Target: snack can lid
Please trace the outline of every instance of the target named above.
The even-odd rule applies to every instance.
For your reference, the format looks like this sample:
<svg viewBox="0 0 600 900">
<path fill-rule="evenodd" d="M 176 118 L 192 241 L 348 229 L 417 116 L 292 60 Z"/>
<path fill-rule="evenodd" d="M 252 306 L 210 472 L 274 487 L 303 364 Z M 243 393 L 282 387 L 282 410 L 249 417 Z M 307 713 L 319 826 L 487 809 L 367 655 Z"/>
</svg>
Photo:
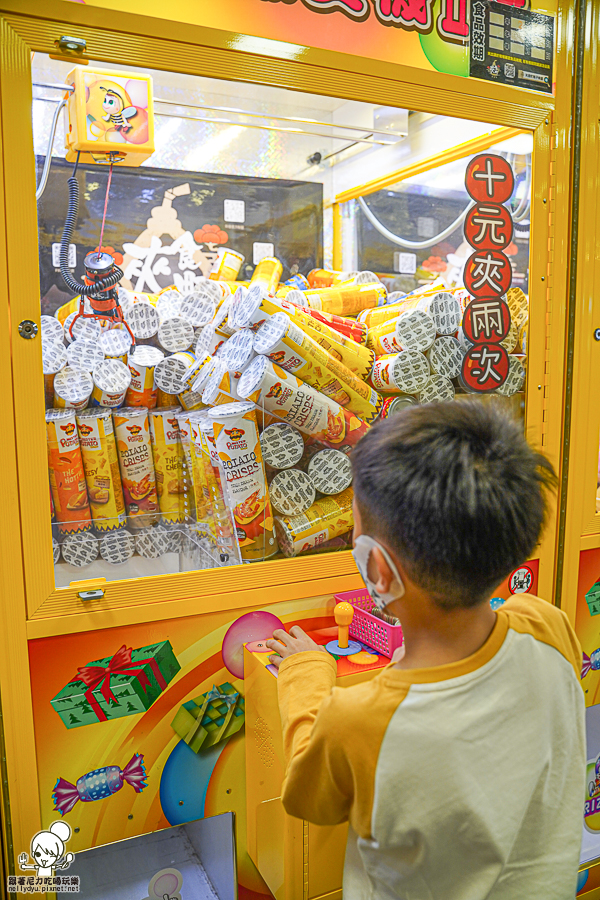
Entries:
<svg viewBox="0 0 600 900">
<path fill-rule="evenodd" d="M 253 347 L 254 343 L 254 335 L 250 329 L 241 329 L 232 336 L 225 344 L 221 356 L 224 363 L 229 371 L 238 371 L 245 367 L 252 358 L 254 351 Z"/>
<path fill-rule="evenodd" d="M 233 327 L 238 327 L 236 318 L 238 309 L 244 300 L 248 293 L 248 289 L 241 284 L 236 290 L 232 298 L 229 310 L 229 324 Z"/>
<path fill-rule="evenodd" d="M 308 465 L 308 473 L 316 489 L 323 494 L 331 495 L 339 493 L 349 487 L 352 482 L 352 469 L 349 457 L 340 451 L 333 449 L 325 449 L 315 454 L 311 459 Z"/>
<path fill-rule="evenodd" d="M 121 286 L 117 286 L 117 290 L 119 306 L 121 307 L 124 316 L 126 317 L 128 312 L 132 309 L 134 301 L 133 300 L 133 292 L 131 292 Z"/>
<path fill-rule="evenodd" d="M 176 394 L 182 392 L 185 387 L 184 378 L 189 366 L 185 361 L 172 356 L 165 358 L 156 364 L 154 371 L 154 377 L 155 385 L 161 390 L 166 393 Z"/>
<path fill-rule="evenodd" d="M 147 339 L 157 334 L 160 322 L 160 317 L 157 309 L 148 302 L 144 301 L 140 301 L 133 304 L 131 311 L 127 313 L 126 318 L 136 339 Z"/>
<path fill-rule="evenodd" d="M 194 327 L 181 316 L 162 320 L 158 330 L 158 340 L 163 348 L 172 353 L 188 350 L 194 339 Z"/>
<path fill-rule="evenodd" d="M 465 351 L 463 351 L 458 340 L 455 337 L 448 335 L 437 337 L 428 352 L 428 358 L 431 366 L 432 372 L 440 374 L 452 379 L 458 377 L 461 370 L 461 366 Z"/>
<path fill-rule="evenodd" d="M 131 373 L 129 369 L 122 361 L 115 359 L 105 359 L 94 368 L 92 375 L 94 383 L 99 390 L 109 393 L 125 393 L 131 382 Z"/>
<path fill-rule="evenodd" d="M 110 357 L 123 356 L 129 352 L 132 342 L 129 332 L 125 329 L 112 329 L 100 335 L 99 342 L 101 348 L 106 356 Z"/>
<path fill-rule="evenodd" d="M 257 331 L 254 338 L 254 348 L 257 353 L 262 354 L 268 354 L 286 334 L 292 321 L 286 313 L 281 312 L 273 315 L 262 324 Z"/>
<path fill-rule="evenodd" d="M 235 315 L 235 328 L 242 328 L 246 327 L 250 324 L 253 317 L 259 308 L 263 299 L 269 295 L 260 284 L 254 284 L 249 289 L 239 304 L 237 305 Z"/>
<path fill-rule="evenodd" d="M 521 361 L 515 356 L 509 356 L 509 368 L 507 377 L 503 384 L 496 389 L 496 393 L 506 396 L 511 396 L 522 389 L 525 379 L 525 369 Z"/>
<path fill-rule="evenodd" d="M 221 419 L 241 416 L 255 409 L 255 404 L 247 401 L 242 401 L 220 405 L 207 411 L 207 415 L 213 422 Z"/>
<path fill-rule="evenodd" d="M 57 540 L 52 536 L 53 558 L 54 566 L 59 562 L 60 556 L 60 546 Z"/>
<path fill-rule="evenodd" d="M 64 337 L 63 326 L 54 316 L 42 315 L 40 320 L 42 340 L 46 339 L 49 340 L 56 339 L 62 343 Z"/>
<path fill-rule="evenodd" d="M 289 469 L 300 461 L 304 451 L 304 442 L 300 432 L 287 423 L 274 423 L 263 429 L 260 439 L 262 452 L 265 463 L 276 469 Z"/>
<path fill-rule="evenodd" d="M 285 296 L 285 300 L 290 302 L 295 305 L 299 307 L 308 307 L 309 305 L 307 298 L 303 291 L 299 289 L 291 289 Z"/>
<path fill-rule="evenodd" d="M 221 360 L 217 360 L 216 365 L 212 367 L 212 370 L 202 394 L 202 402 L 205 404 L 213 404 L 221 388 L 220 386 L 224 375 L 227 373 L 227 366 Z"/>
<path fill-rule="evenodd" d="M 165 358 L 165 354 L 158 348 L 145 345 L 136 345 L 133 352 L 128 356 L 128 362 L 142 366 L 149 367 L 154 366 Z"/>
<path fill-rule="evenodd" d="M 170 531 L 163 526 L 159 524 L 151 528 L 145 529 L 137 534 L 135 538 L 135 547 L 137 552 L 145 558 L 157 558 L 171 551 L 173 544 Z"/>
<path fill-rule="evenodd" d="M 207 326 L 216 314 L 216 303 L 214 297 L 205 290 L 199 290 L 185 295 L 181 304 L 181 316 L 195 328 Z"/>
<path fill-rule="evenodd" d="M 222 282 L 218 282 L 205 278 L 198 278 L 196 281 L 197 289 L 206 293 L 213 298 L 216 304 L 220 303 L 223 298 Z"/>
<path fill-rule="evenodd" d="M 79 313 L 77 311 L 70 314 L 64 322 L 64 335 L 68 343 L 77 340 L 97 340 L 100 334 L 101 330 L 100 322 L 98 320 L 89 318 L 79 318 L 74 322 Z M 71 333 L 71 326 L 73 322 L 72 334 Z"/>
<path fill-rule="evenodd" d="M 76 412 L 76 417 L 78 421 L 82 419 L 107 419 L 111 418 L 112 409 L 104 407 L 88 407 L 84 409 Z"/>
<path fill-rule="evenodd" d="M 418 395 L 419 402 L 423 404 L 436 401 L 450 401 L 454 399 L 455 395 L 454 387 L 450 379 L 443 375 L 437 374 L 432 374 L 425 386 Z"/>
<path fill-rule="evenodd" d="M 50 409 L 46 410 L 45 415 L 46 422 L 63 420 L 64 419 L 71 419 L 75 424 L 75 416 L 76 410 L 72 408 L 67 408 L 63 409 Z"/>
<path fill-rule="evenodd" d="M 310 508 L 316 497 L 315 487 L 310 477 L 300 470 L 291 468 L 281 471 L 274 477 L 269 486 L 269 496 L 274 510 L 280 514 L 293 516 L 301 514 Z"/>
<path fill-rule="evenodd" d="M 159 314 L 161 321 L 168 318 L 179 316 L 182 303 L 182 296 L 179 292 L 170 291 L 158 297 L 156 303 L 156 309 Z"/>
<path fill-rule="evenodd" d="M 71 565 L 78 567 L 82 567 L 90 564 L 95 561 L 98 555 L 98 540 L 88 533 L 78 533 L 66 537 L 62 545 L 62 555 L 64 560 Z"/>
<path fill-rule="evenodd" d="M 132 535 L 124 529 L 120 529 L 109 533 L 100 540 L 100 554 L 103 559 L 113 565 L 124 563 L 134 555 L 135 549 L 135 541 Z"/>
<path fill-rule="evenodd" d="M 59 372 L 67 365 L 68 360 L 66 350 L 62 344 L 49 344 L 42 347 L 42 363 L 44 375 L 55 374 Z"/>
<path fill-rule="evenodd" d="M 67 355 L 68 365 L 72 368 L 87 372 L 91 372 L 104 358 L 104 354 L 101 348 L 97 342 L 92 340 L 84 340 L 76 339 L 67 349 Z"/>
<path fill-rule="evenodd" d="M 268 363 L 266 356 L 259 355 L 254 359 L 243 373 L 237 385 L 237 392 L 240 396 L 248 398 L 260 385 L 264 377 Z"/>
<path fill-rule="evenodd" d="M 197 393 L 202 393 L 208 382 L 218 362 L 218 360 L 213 357 L 209 357 L 201 367 L 199 373 L 191 386 L 193 391 Z"/>
<path fill-rule="evenodd" d="M 425 310 L 416 309 L 400 313 L 396 321 L 395 332 L 396 342 L 405 350 L 426 351 L 433 343 L 436 336 L 436 327 L 432 318 Z"/>
<path fill-rule="evenodd" d="M 404 350 L 397 354 L 392 364 L 392 378 L 398 389 L 410 394 L 421 390 L 426 386 L 431 373 L 429 364 L 426 357 L 420 352 L 416 350 Z"/>
<path fill-rule="evenodd" d="M 87 372 L 67 366 L 57 373 L 54 379 L 54 390 L 58 397 L 70 402 L 80 402 L 88 398 L 92 391 L 93 387 L 93 383 L 91 375 Z"/>
<path fill-rule="evenodd" d="M 356 274 L 355 281 L 356 284 L 367 284 L 380 283 L 379 277 L 374 273 L 370 271 L 366 270 L 365 271 L 361 271 Z"/>
<path fill-rule="evenodd" d="M 441 335 L 448 335 L 455 334 L 460 324 L 461 318 L 461 310 L 459 301 L 450 292 L 440 292 L 428 300 L 428 308 L 436 327 L 437 333 Z"/>
</svg>

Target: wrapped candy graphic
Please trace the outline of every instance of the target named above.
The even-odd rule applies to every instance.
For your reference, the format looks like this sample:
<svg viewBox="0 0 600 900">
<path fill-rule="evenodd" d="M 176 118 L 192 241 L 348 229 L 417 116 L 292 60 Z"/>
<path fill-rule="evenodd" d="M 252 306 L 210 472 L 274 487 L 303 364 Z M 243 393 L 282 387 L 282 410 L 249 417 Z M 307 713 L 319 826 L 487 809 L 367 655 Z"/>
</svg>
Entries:
<svg viewBox="0 0 600 900">
<path fill-rule="evenodd" d="M 119 791 L 125 783 L 130 784 L 137 793 L 141 792 L 147 785 L 143 755 L 136 753 L 122 771 L 117 765 L 110 765 L 92 771 L 80 777 L 74 785 L 59 777 L 54 788 L 52 796 L 55 805 L 54 809 L 59 812 L 62 816 L 71 811 L 78 801 L 89 802 L 106 798 Z"/>
<path fill-rule="evenodd" d="M 589 656 L 583 651 L 583 657 L 581 675 L 582 680 L 590 671 L 596 671 L 600 670 L 600 647 L 592 652 L 591 656 Z"/>
</svg>

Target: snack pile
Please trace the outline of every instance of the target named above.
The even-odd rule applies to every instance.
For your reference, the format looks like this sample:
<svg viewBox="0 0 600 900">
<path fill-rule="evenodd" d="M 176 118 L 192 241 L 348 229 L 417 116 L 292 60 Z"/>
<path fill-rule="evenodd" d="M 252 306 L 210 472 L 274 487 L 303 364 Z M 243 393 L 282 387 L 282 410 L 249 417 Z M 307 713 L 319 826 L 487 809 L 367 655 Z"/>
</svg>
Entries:
<svg viewBox="0 0 600 900">
<path fill-rule="evenodd" d="M 172 286 L 155 296 L 119 289 L 119 301 L 136 343 L 123 326 L 91 318 L 75 318 L 79 297 L 41 320 L 54 559 L 83 568 L 99 558 L 117 566 L 137 555 L 149 559 L 200 547 L 200 568 L 348 547 L 353 526 L 350 451 L 374 422 L 413 404 L 452 399 L 469 391 L 460 371 L 469 344 L 461 325 L 471 298 L 464 289 L 448 289 L 438 280 L 407 295 L 390 293 L 373 272 L 338 273 L 320 269 L 279 284 L 282 264 L 272 257 L 258 264 L 251 282 L 219 280 L 227 268 L 197 282 L 197 289 L 185 295 Z M 503 344 L 510 355 L 509 377 L 497 392 L 507 397 L 524 390 L 529 301 L 518 287 L 506 292 L 513 324 Z"/>
</svg>

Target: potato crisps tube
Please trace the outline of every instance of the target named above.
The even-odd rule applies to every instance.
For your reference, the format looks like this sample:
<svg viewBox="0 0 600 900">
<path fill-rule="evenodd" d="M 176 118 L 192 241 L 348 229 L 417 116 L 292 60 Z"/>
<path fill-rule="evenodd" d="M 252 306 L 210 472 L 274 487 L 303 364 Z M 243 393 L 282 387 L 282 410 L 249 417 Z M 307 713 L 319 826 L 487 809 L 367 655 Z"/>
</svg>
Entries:
<svg viewBox="0 0 600 900">
<path fill-rule="evenodd" d="M 184 454 L 182 445 L 179 439 L 179 430 L 177 418 L 179 407 L 172 407 L 166 409 L 154 410 L 149 413 L 150 430 L 157 491 L 162 522 L 181 523 L 186 520 L 186 508 L 190 505 L 185 502 L 186 482 L 184 475 Z"/>
<path fill-rule="evenodd" d="M 248 561 L 262 560 L 277 553 L 277 545 L 274 534 L 273 516 L 269 496 L 254 407 L 252 403 L 240 402 L 217 407 L 209 411 L 208 416 L 213 425 L 215 445 L 225 473 L 227 497 L 233 511 L 242 559 Z"/>
<path fill-rule="evenodd" d="M 94 527 L 97 532 L 107 532 L 126 526 L 125 507 L 111 412 L 107 407 L 83 410 L 76 417 L 91 512 Z"/>
<path fill-rule="evenodd" d="M 352 316 L 367 308 L 372 308 L 384 304 L 387 296 L 387 291 L 384 285 L 379 282 L 359 285 L 355 284 L 321 289 L 317 291 L 304 291 L 305 295 L 311 308 L 343 316 Z"/>
<path fill-rule="evenodd" d="M 251 286 L 255 285 L 259 285 L 265 289 L 269 294 L 275 294 L 278 287 L 283 270 L 283 265 L 276 257 L 266 257 L 259 262 L 255 269 L 250 282 Z"/>
<path fill-rule="evenodd" d="M 131 373 L 131 382 L 127 391 L 125 400 L 126 406 L 143 406 L 150 409 L 156 406 L 158 390 L 154 382 L 154 366 L 164 358 L 164 353 L 157 348 L 143 345 L 138 345 L 128 359 L 128 366 Z"/>
<path fill-rule="evenodd" d="M 309 272 L 307 278 L 309 285 L 313 288 L 329 287 L 335 284 L 344 282 L 351 279 L 355 273 L 322 269 L 314 269 Z"/>
<path fill-rule="evenodd" d="M 199 419 L 200 436 L 203 462 L 211 500 L 216 534 L 217 545 L 220 551 L 241 561 L 236 528 L 232 512 L 227 505 L 223 485 L 223 470 L 215 444 L 213 424 L 207 415 Z"/>
<path fill-rule="evenodd" d="M 129 520 L 129 526 L 135 529 L 144 528 L 154 524 L 158 521 L 159 508 L 152 454 L 147 410 L 143 408 L 126 407 L 114 412 L 114 423 L 126 510 Z"/>
<path fill-rule="evenodd" d="M 376 418 L 381 407 L 381 399 L 375 390 L 366 384 L 293 323 L 285 313 L 278 313 L 266 321 L 256 333 L 254 343 L 255 351 L 267 356 L 287 371 L 291 371 L 304 381 L 369 422 Z"/>
<path fill-rule="evenodd" d="M 238 392 L 241 396 L 254 402 L 282 420 L 292 424 L 304 433 L 335 449 L 354 446 L 366 432 L 370 426 L 334 401 L 272 363 L 265 356 L 257 356 L 243 374 L 238 384 Z"/>
<path fill-rule="evenodd" d="M 414 350 L 405 350 L 399 353 L 378 358 L 373 368 L 370 379 L 371 383 L 379 390 L 387 392 L 399 392 L 407 394 L 415 394 L 424 388 L 429 380 L 431 373 L 430 366 L 427 359 L 421 352 Z"/>
<path fill-rule="evenodd" d="M 212 533 L 215 534 L 214 528 L 212 498 L 210 483 L 213 477 L 212 471 L 206 467 L 206 463 L 203 457 L 203 451 L 200 427 L 200 420 L 207 418 L 205 413 L 193 415 L 189 417 L 190 440 L 191 469 L 197 521 L 207 523 Z"/>
<path fill-rule="evenodd" d="M 58 523 L 60 534 L 67 535 L 89 530 L 91 526 L 91 519 L 85 475 L 74 409 L 65 410 L 47 410 L 46 415 L 47 441 L 50 484 L 56 519 Z"/>
<path fill-rule="evenodd" d="M 351 531 L 354 525 L 352 505 L 354 490 L 350 487 L 337 495 L 320 498 L 303 514 L 291 517 L 276 517 L 275 522 L 276 532 L 280 547 L 286 557 L 292 557 L 318 546 L 327 541 Z"/>
<path fill-rule="evenodd" d="M 368 330 L 367 326 L 356 320 L 314 309 L 308 308 L 306 311 L 312 318 L 318 321 L 327 323 L 333 329 L 346 337 L 350 338 L 358 344 L 366 345 Z"/>
<path fill-rule="evenodd" d="M 210 273 L 209 278 L 216 281 L 235 281 L 245 259 L 244 255 L 240 253 L 227 248 L 220 248 L 217 254 L 217 258 Z"/>
<path fill-rule="evenodd" d="M 435 323 L 428 313 L 420 309 L 415 308 L 401 313 L 394 319 L 370 329 L 368 337 L 368 345 L 378 356 L 397 352 L 408 349 L 422 351 L 429 349 L 435 340 L 436 332 Z"/>
</svg>

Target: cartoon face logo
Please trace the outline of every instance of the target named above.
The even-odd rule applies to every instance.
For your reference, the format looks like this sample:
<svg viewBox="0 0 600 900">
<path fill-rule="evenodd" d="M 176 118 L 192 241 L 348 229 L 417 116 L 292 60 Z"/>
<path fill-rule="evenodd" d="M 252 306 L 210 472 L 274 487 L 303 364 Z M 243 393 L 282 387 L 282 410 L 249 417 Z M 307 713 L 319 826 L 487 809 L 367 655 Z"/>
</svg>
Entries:
<svg viewBox="0 0 600 900">
<path fill-rule="evenodd" d="M 60 426 L 60 428 L 67 436 L 71 436 L 75 430 L 75 426 L 73 423 L 69 423 L 63 426 Z"/>
<path fill-rule="evenodd" d="M 84 424 L 80 424 L 79 429 L 80 433 L 85 436 L 89 435 L 93 430 L 90 426 Z"/>
<path fill-rule="evenodd" d="M 177 424 L 177 419 L 173 419 L 175 418 L 171 419 L 168 419 L 167 422 L 172 428 L 177 428 L 178 422 Z"/>
<path fill-rule="evenodd" d="M 284 363 L 285 355 L 285 351 L 279 351 L 268 356 L 274 362 L 278 364 Z"/>
<path fill-rule="evenodd" d="M 134 377 L 140 377 L 141 373 L 134 368 L 134 367 L 130 365 L 130 367 L 129 365 L 130 371 Z"/>
<path fill-rule="evenodd" d="M 131 426 L 126 426 L 126 428 L 131 434 L 132 435 L 136 435 L 140 433 L 142 427 L 135 425 Z"/>
<path fill-rule="evenodd" d="M 273 385 L 267 394 L 267 398 L 273 397 L 277 397 L 281 396 L 283 389 L 281 384 L 282 383 L 278 382 Z"/>
<path fill-rule="evenodd" d="M 225 429 L 225 434 L 229 437 L 231 441 L 240 441 L 245 433 L 244 429 L 239 428 L 235 427 L 229 430 Z"/>
</svg>

